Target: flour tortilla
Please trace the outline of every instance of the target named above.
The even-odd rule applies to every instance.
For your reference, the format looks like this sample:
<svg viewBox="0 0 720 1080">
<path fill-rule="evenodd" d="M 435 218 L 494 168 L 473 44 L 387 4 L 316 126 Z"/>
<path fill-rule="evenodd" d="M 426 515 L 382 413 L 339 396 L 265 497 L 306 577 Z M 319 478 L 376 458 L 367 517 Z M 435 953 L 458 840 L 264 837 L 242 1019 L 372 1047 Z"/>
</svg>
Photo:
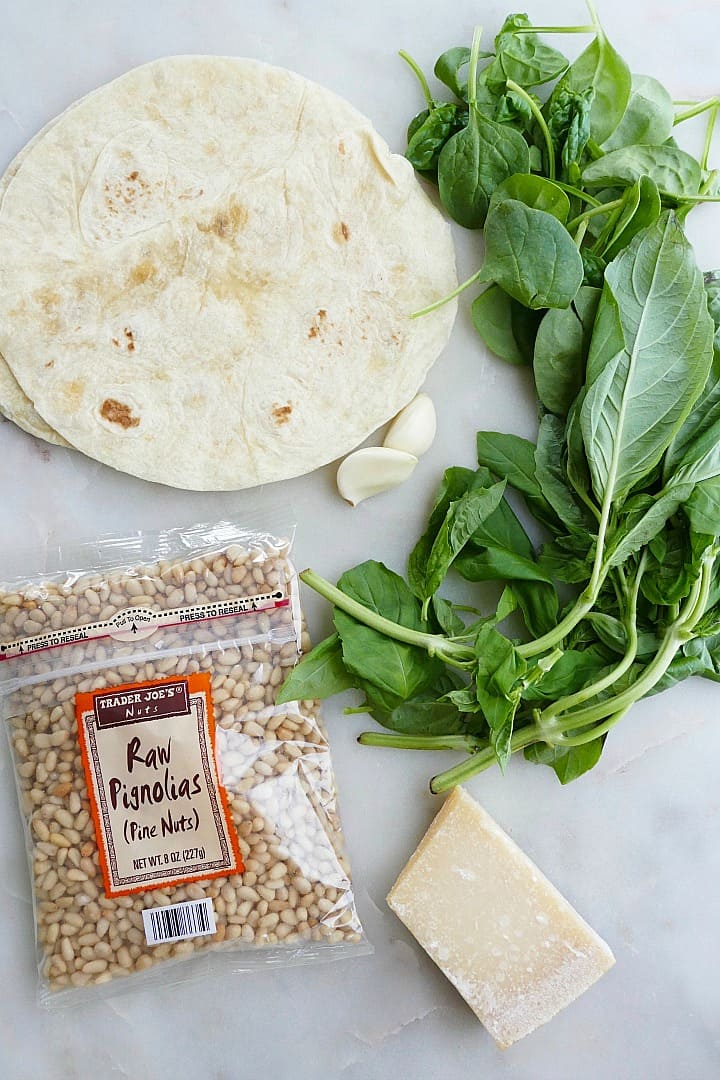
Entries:
<svg viewBox="0 0 720 1080">
<path fill-rule="evenodd" d="M 416 181 L 409 163 L 390 152 L 365 118 L 336 95 L 292 73 L 254 61 L 211 57 L 173 57 L 146 65 L 99 89 L 69 110 L 25 153 L 0 206 L 0 351 L 25 394 L 48 425 L 76 448 L 116 468 L 154 481 L 194 489 L 236 489 L 305 473 L 348 452 L 412 398 L 450 335 L 456 303 L 415 321 L 409 315 L 457 285 L 450 229 Z"/>
<path fill-rule="evenodd" d="M 0 413 L 28 433 L 53 444 L 67 446 L 67 442 L 47 424 L 35 409 L 32 402 L 23 391 L 0 353 Z M 17 154 L 6 171 L 0 179 L 0 207 L 4 196 L 6 189 L 27 153 L 60 118 L 55 118 L 31 139 L 29 143 Z"/>
</svg>

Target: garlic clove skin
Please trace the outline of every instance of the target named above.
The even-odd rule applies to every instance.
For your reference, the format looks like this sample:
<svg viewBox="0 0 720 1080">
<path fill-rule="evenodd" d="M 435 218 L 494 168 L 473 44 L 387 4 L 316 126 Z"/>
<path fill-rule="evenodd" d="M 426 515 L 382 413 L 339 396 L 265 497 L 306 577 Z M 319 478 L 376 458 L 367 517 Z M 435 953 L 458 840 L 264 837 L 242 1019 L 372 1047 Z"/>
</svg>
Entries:
<svg viewBox="0 0 720 1080">
<path fill-rule="evenodd" d="M 399 412 L 389 428 L 383 443 L 384 447 L 401 451 L 419 457 L 429 449 L 435 437 L 437 425 L 436 414 L 433 402 L 427 394 L 421 392 L 404 408 Z"/>
<path fill-rule="evenodd" d="M 337 475 L 337 485 L 340 495 L 354 507 L 365 499 L 382 492 L 397 487 L 409 477 L 417 464 L 417 457 L 404 451 L 383 447 L 369 447 L 351 453 L 340 465 Z"/>
</svg>

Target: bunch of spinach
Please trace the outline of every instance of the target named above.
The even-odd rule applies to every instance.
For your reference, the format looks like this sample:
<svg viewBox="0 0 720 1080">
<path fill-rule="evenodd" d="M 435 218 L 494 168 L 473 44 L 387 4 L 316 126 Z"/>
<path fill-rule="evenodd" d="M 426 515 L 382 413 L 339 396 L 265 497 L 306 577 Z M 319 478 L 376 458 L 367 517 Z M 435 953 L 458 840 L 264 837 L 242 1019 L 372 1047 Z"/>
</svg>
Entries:
<svg viewBox="0 0 720 1080">
<path fill-rule="evenodd" d="M 656 79 L 632 73 L 606 37 L 590 1 L 591 26 L 533 27 L 525 14 L 508 15 L 489 52 L 480 51 L 482 32 L 477 28 L 470 48 L 455 47 L 442 54 L 435 65 L 435 76 L 455 96 L 451 102 L 434 98 L 424 74 L 412 58 L 401 52 L 421 82 L 427 106 L 410 124 L 406 157 L 423 176 L 437 184 L 440 200 L 451 217 L 464 227 L 485 229 L 485 259 L 481 268 L 454 291 L 413 315 L 422 317 L 469 287 L 485 282 L 489 286 L 472 304 L 472 322 L 488 348 L 508 362 L 532 364 L 540 312 L 569 309 L 583 287 L 602 288 L 605 267 L 644 228 L 659 218 L 664 209 L 675 209 L 681 221 L 699 202 L 720 201 L 716 172 L 708 169 L 710 143 L 720 100 L 693 102 L 676 115 L 670 95 Z M 708 117 L 706 145 L 699 161 L 678 147 L 672 135 L 677 124 L 705 112 Z M 556 34 L 593 33 L 593 41 L 573 63 L 541 41 L 540 31 Z"/>
<path fill-rule="evenodd" d="M 717 102 L 693 104 L 680 118 L 709 109 L 711 119 L 702 162 L 693 162 L 669 138 L 673 110 L 653 79 L 631 76 L 595 22 L 596 39 L 573 65 L 540 43 L 524 15 L 508 17 L 482 70 L 477 32 L 471 49 L 451 49 L 439 59 L 435 73 L 456 95 L 451 122 L 428 93 L 428 110 L 415 120 L 414 151 L 435 132 L 440 143 L 421 159 L 454 217 L 485 226 L 486 260 L 475 279 L 491 282 L 473 305 L 473 320 L 490 347 L 506 360 L 533 363 L 540 417 L 537 441 L 485 430 L 477 433 L 477 469 L 447 468 L 425 530 L 409 556 L 406 580 L 375 560 L 353 567 L 334 586 L 309 569 L 300 577 L 333 604 L 335 632 L 297 664 L 277 699 L 322 698 L 353 687 L 365 695 L 362 707 L 387 731 L 366 732 L 359 740 L 368 745 L 461 751 L 464 759 L 430 781 L 437 793 L 522 750 L 528 760 L 550 766 L 565 784 L 597 763 L 608 732 L 636 701 L 696 674 L 720 681 L 720 272 L 701 275 L 682 227 L 689 208 L 715 188 L 706 164 Z M 493 613 L 439 595 L 450 570 L 470 582 L 499 581 L 504 587 Z M 507 498 L 509 488 L 520 496 L 543 542 L 535 545 Z M 561 76 L 544 106 L 527 91 Z"/>
</svg>

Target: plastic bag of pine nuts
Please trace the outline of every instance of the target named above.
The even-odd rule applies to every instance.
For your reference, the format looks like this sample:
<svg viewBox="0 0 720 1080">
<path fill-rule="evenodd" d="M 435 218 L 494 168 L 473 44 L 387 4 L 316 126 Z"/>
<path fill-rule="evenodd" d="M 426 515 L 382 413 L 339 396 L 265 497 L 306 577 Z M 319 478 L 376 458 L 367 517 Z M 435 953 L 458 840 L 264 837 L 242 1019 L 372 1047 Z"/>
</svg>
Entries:
<svg viewBox="0 0 720 1080">
<path fill-rule="evenodd" d="M 32 579 L 0 584 L 0 706 L 11 746 L 31 874 L 41 1003 L 50 1005 L 80 1002 L 90 994 L 161 980 L 196 977 L 226 963 L 234 970 L 335 958 L 369 950 L 356 911 L 338 813 L 328 744 L 316 701 L 275 705 L 278 688 L 306 645 L 289 540 L 224 522 L 83 545 L 72 557 L 59 552 L 57 567 Z"/>
</svg>

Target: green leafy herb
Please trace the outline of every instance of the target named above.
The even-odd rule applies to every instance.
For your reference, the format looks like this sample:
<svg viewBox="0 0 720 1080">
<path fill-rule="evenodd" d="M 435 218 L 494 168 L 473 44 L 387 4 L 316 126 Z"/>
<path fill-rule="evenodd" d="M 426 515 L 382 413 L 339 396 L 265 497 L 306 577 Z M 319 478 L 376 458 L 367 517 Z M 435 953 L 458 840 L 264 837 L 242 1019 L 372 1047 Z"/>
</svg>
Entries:
<svg viewBox="0 0 720 1080">
<path fill-rule="evenodd" d="M 471 228 L 485 227 L 485 263 L 453 295 L 482 280 L 491 284 L 472 304 L 473 325 L 489 348 L 510 363 L 532 363 L 541 411 L 537 441 L 485 430 L 477 434 L 478 467 L 446 469 L 425 530 L 408 557 L 407 582 L 377 561 L 362 562 L 333 585 L 309 570 L 300 577 L 333 605 L 336 632 L 315 648 L 288 677 L 279 698 L 322 697 L 352 687 L 364 694 L 364 707 L 384 730 L 365 732 L 362 744 L 459 753 L 462 759 L 431 780 L 431 791 L 440 792 L 521 751 L 528 761 L 550 766 L 564 785 L 595 766 L 610 732 L 635 702 L 693 675 L 720 681 L 720 273 L 701 275 L 682 227 L 690 210 L 706 201 L 720 201 L 717 177 L 708 164 L 719 99 L 690 104 L 675 116 L 669 95 L 655 79 L 631 74 L 603 32 L 589 3 L 594 26 L 563 29 L 594 34 L 592 42 L 572 65 L 543 42 L 524 14 L 508 16 L 491 55 L 480 53 L 478 30 L 471 48 L 457 47 L 441 55 L 434 72 L 457 100 L 436 101 L 418 65 L 406 57 L 422 88 L 426 108 L 410 123 L 408 155 L 423 176 L 437 176 L 440 198 L 452 217 Z M 706 141 L 699 161 L 681 149 L 669 131 L 683 120 L 706 114 Z M 491 581 L 503 587 L 498 603 L 483 614 L 472 583 Z M 466 603 L 453 603 L 438 592 L 452 573 L 465 581 Z M 530 90 L 547 85 L 544 103 Z"/>
<path fill-rule="evenodd" d="M 583 266 L 581 257 L 567 231 L 554 215 L 531 208 L 514 199 L 503 199 L 494 206 L 486 224 L 485 233 L 486 255 L 479 280 L 495 282 L 517 301 L 534 310 L 567 307 L 575 296 L 583 281 Z"/>
</svg>

